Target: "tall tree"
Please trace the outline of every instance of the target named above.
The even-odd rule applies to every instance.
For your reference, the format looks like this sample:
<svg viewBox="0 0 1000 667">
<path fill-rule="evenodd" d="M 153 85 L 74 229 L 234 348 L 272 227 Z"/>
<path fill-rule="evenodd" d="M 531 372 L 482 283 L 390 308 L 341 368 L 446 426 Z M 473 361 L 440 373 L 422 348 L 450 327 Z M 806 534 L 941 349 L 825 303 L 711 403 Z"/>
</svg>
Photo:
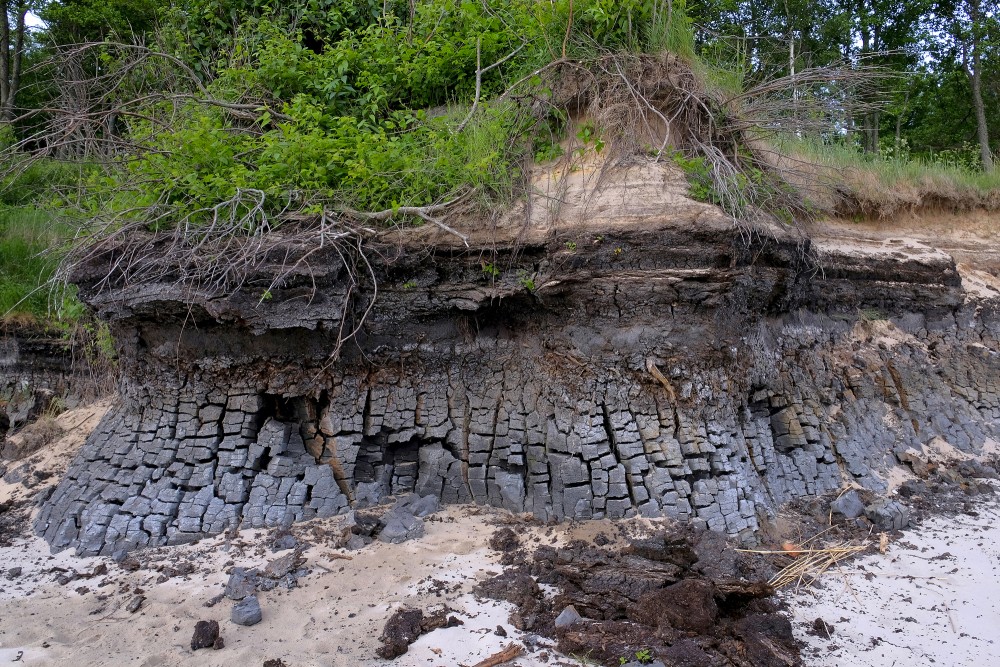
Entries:
<svg viewBox="0 0 1000 667">
<path fill-rule="evenodd" d="M 996 22 L 996 17 L 982 9 L 980 0 L 964 0 L 957 9 L 953 18 L 951 34 L 960 53 L 962 66 L 969 80 L 972 102 L 976 117 L 977 136 L 982 164 L 985 171 L 990 172 L 994 167 L 982 90 L 983 68 L 983 53 L 990 40 L 990 24 Z"/>
<path fill-rule="evenodd" d="M 21 84 L 21 76 L 25 50 L 26 16 L 30 8 L 26 0 L 0 0 L 3 7 L 4 20 L 0 24 L 0 122 L 9 122 L 12 118 L 16 100 Z"/>
</svg>

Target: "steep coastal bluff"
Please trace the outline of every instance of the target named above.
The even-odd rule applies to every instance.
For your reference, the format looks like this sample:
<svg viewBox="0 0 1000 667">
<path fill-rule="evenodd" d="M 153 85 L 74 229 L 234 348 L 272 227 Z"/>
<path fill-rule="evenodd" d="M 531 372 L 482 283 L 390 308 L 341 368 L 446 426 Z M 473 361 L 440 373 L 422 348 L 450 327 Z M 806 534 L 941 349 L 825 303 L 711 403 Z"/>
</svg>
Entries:
<svg viewBox="0 0 1000 667">
<path fill-rule="evenodd" d="M 240 292 L 224 296 L 181 287 L 170 275 L 155 283 L 115 282 L 113 254 L 97 256 L 77 274 L 81 297 L 110 324 L 120 347 L 121 395 L 36 516 L 36 529 L 56 550 L 74 546 L 81 554 L 110 554 L 142 546 L 181 543 L 239 526 L 271 526 L 340 513 L 408 492 L 438 495 L 443 502 L 479 502 L 551 520 L 664 515 L 753 541 L 755 532 L 791 499 L 839 490 L 846 482 L 883 492 L 908 449 L 945 445 L 970 454 L 990 452 L 1000 438 L 1000 290 L 990 245 L 932 228 L 922 237 L 887 226 L 830 222 L 747 232 L 713 207 L 687 199 L 683 177 L 668 166 L 642 161 L 614 172 L 569 174 L 496 223 L 452 224 L 468 236 L 469 245 L 432 226 L 388 231 L 359 245 L 373 271 L 337 246 L 315 248 L 274 235 L 266 257 Z M 290 265 L 296 268 L 274 288 L 270 282 Z M 337 350 L 338 341 L 360 324 L 357 334 Z"/>
</svg>

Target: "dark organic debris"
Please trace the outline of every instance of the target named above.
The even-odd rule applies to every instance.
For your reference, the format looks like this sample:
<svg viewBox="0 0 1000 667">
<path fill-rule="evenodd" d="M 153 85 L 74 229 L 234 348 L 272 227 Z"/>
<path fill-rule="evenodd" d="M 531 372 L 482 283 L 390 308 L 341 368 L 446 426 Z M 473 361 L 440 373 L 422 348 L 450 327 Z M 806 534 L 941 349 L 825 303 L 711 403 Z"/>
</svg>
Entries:
<svg viewBox="0 0 1000 667">
<path fill-rule="evenodd" d="M 421 623 L 423 616 L 422 610 L 411 608 L 400 608 L 387 621 L 380 639 L 382 645 L 377 651 L 377 655 L 384 659 L 394 659 L 406 653 L 410 644 L 417 640 L 421 632 Z"/>
<path fill-rule="evenodd" d="M 218 639 L 220 630 L 218 622 L 211 620 L 209 621 L 198 621 L 195 626 L 194 632 L 191 641 L 191 649 L 196 650 L 213 647 Z"/>
<path fill-rule="evenodd" d="M 815 619 L 807 633 L 824 639 L 830 639 L 835 630 L 835 626 L 825 621 L 820 617 Z"/>
<path fill-rule="evenodd" d="M 621 550 L 578 541 L 561 548 L 539 546 L 532 559 L 479 584 L 474 590 L 476 594 L 513 603 L 516 608 L 509 621 L 516 627 L 555 638 L 558 650 L 566 655 L 585 655 L 592 661 L 611 666 L 626 664 L 640 652 L 647 664 L 684 665 L 690 667 L 785 667 L 801 664 L 789 621 L 778 612 L 767 581 L 776 569 L 759 555 L 736 552 L 725 538 L 713 533 L 683 529 L 673 533 L 632 540 Z M 548 601 L 537 584 L 553 585 L 558 592 Z"/>
<path fill-rule="evenodd" d="M 507 553 L 516 549 L 520 546 L 520 541 L 514 531 L 509 527 L 505 527 L 494 532 L 489 541 L 490 548 L 496 551 Z"/>
</svg>

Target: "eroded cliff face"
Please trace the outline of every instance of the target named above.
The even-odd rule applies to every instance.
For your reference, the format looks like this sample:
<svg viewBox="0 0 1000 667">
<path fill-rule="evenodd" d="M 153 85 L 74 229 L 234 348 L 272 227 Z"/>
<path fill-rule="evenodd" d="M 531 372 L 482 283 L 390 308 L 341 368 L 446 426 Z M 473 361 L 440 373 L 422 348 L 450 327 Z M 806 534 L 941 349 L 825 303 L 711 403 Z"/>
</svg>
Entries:
<svg viewBox="0 0 1000 667">
<path fill-rule="evenodd" d="M 6 458 L 5 438 L 8 433 L 35 419 L 46 410 L 54 399 L 71 404 L 83 395 L 92 395 L 78 368 L 74 367 L 72 351 L 69 343 L 57 334 L 29 324 L 21 326 L 9 325 L 0 329 L 0 460 Z"/>
<path fill-rule="evenodd" d="M 122 348 L 123 394 L 37 515 L 36 528 L 56 549 L 75 547 L 84 555 L 191 540 L 238 525 L 269 526 L 338 513 L 414 490 L 450 502 L 486 503 L 548 519 L 641 516 L 673 516 L 752 541 L 756 529 L 790 499 L 835 490 L 850 481 L 881 491 L 901 452 L 943 439 L 963 452 L 978 453 L 1000 438 L 1000 313 L 993 278 L 979 266 L 974 293 L 949 254 L 912 240 L 806 234 L 781 228 L 749 239 L 715 210 L 681 197 L 676 177 L 641 168 L 585 202 L 570 187 L 560 214 L 472 234 L 470 249 L 427 230 L 399 233 L 367 246 L 378 282 L 378 297 L 357 336 L 333 359 L 337 338 L 359 322 L 373 292 L 370 281 L 352 285 L 342 256 L 332 249 L 315 253 L 297 274 L 262 298 L 278 264 L 305 251 L 275 243 L 272 266 L 261 266 L 257 282 L 223 300 L 161 284 L 96 291 L 101 266 L 79 276 L 83 297 L 111 323 Z"/>
</svg>

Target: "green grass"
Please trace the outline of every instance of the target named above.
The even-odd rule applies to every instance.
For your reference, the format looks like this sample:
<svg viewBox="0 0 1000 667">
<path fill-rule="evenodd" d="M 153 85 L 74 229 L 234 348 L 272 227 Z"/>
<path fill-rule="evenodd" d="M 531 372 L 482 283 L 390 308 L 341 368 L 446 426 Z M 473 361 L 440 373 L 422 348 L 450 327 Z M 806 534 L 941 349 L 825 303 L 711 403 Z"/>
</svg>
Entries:
<svg viewBox="0 0 1000 667">
<path fill-rule="evenodd" d="M 792 183 L 807 192 L 813 198 L 822 199 L 824 186 L 835 184 L 843 188 L 855 199 L 861 209 L 884 217 L 906 208 L 941 207 L 962 210 L 978 209 L 1000 210 L 1000 170 L 990 173 L 953 164 L 920 158 L 907 159 L 865 154 L 849 146 L 824 144 L 806 139 L 787 139 L 776 142 L 777 166 Z"/>
<path fill-rule="evenodd" d="M 0 208 L 0 317 L 28 316 L 37 320 L 48 321 L 67 316 L 67 309 L 71 307 L 70 297 L 59 299 L 57 303 L 50 303 L 50 291 L 47 285 L 59 261 L 55 252 L 65 233 L 52 219 L 47 212 L 29 206 Z"/>
</svg>

